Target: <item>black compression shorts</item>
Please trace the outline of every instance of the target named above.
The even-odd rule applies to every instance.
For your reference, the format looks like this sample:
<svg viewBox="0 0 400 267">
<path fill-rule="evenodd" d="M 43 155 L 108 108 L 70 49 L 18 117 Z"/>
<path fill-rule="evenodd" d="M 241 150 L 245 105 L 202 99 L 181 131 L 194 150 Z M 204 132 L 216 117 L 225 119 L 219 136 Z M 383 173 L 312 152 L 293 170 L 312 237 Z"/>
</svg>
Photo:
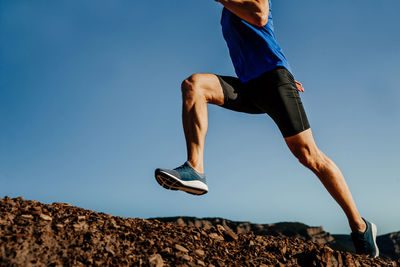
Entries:
<svg viewBox="0 0 400 267">
<path fill-rule="evenodd" d="M 222 107 L 235 111 L 254 114 L 259 114 L 266 113 L 275 121 L 284 137 L 290 137 L 310 128 L 310 126 L 293 77 L 289 71 L 282 67 L 278 67 L 270 71 L 266 72 L 260 76 L 247 82 L 241 82 L 237 77 L 223 76 L 217 75 L 223 88 L 224 98 L 224 104 Z"/>
</svg>

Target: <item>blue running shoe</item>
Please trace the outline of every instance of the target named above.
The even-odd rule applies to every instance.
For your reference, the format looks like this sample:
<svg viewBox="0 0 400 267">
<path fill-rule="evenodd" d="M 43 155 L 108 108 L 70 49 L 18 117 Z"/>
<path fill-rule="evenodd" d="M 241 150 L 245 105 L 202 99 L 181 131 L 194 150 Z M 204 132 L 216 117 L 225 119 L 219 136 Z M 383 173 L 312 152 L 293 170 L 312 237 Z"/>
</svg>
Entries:
<svg viewBox="0 0 400 267">
<path fill-rule="evenodd" d="M 379 251 L 378 247 L 376 243 L 377 228 L 375 224 L 369 222 L 363 218 L 365 222 L 367 227 L 365 232 L 355 232 L 351 233 L 351 237 L 353 241 L 356 251 L 357 254 L 365 254 L 375 258 L 379 256 Z"/>
<path fill-rule="evenodd" d="M 172 170 L 166 169 L 155 169 L 155 177 L 158 183 L 162 186 L 167 189 L 174 190 L 179 190 L 184 191 L 191 194 L 198 195 L 202 195 L 208 192 L 208 187 L 206 183 L 205 175 L 200 173 L 193 169 L 189 162 L 185 162 L 183 165 Z"/>
</svg>

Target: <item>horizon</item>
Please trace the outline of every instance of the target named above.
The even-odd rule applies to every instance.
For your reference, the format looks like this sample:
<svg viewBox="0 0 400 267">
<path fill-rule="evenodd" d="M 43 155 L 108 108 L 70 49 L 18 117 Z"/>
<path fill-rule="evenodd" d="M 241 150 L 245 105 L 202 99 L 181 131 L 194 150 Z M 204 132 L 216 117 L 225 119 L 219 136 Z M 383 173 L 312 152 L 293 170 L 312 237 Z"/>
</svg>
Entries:
<svg viewBox="0 0 400 267">
<path fill-rule="evenodd" d="M 167 190 L 159 186 L 154 178 L 155 168 L 174 168 L 186 161 L 186 148 L 181 121 L 180 83 L 192 73 L 204 72 L 235 76 L 219 23 L 222 7 L 215 1 L 178 1 L 173 4 L 130 1 L 69 1 L 0 1 L 0 148 L 0 196 L 22 197 L 46 203 L 65 202 L 77 206 L 118 216 L 143 218 L 184 216 L 199 217 L 219 217 L 235 221 L 248 221 L 254 223 L 299 222 L 312 226 L 322 226 L 330 234 L 349 234 L 350 230 L 344 214 L 316 177 L 291 155 L 278 129 L 268 116 L 237 113 L 208 104 L 209 123 L 204 158 L 209 193 L 200 197 Z M 400 130 L 400 92 L 398 85 L 400 54 L 400 36 L 397 29 L 400 2 L 393 0 L 377 3 L 371 0 L 352 2 L 341 0 L 330 3 L 313 0 L 300 3 L 294 0 L 272 1 L 272 10 L 276 37 L 291 66 L 297 80 L 303 83 L 305 91 L 301 96 L 316 141 L 322 151 L 335 161 L 344 174 L 361 215 L 378 225 L 378 235 L 400 231 L 400 214 L 397 207 L 400 203 L 399 144 L 397 134 Z"/>
</svg>

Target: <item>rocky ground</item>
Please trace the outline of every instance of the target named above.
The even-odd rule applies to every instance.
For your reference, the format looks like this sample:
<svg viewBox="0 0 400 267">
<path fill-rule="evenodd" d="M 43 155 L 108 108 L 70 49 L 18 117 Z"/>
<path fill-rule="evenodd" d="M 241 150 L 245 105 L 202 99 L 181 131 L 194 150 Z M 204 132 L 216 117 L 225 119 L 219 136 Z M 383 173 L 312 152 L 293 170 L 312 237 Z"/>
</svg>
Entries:
<svg viewBox="0 0 400 267">
<path fill-rule="evenodd" d="M 26 201 L 21 198 L 11 199 L 6 197 L 0 200 L 0 266 L 84 266 L 88 265 L 99 266 L 196 266 L 399 266 L 400 261 L 374 259 L 345 252 L 335 251 L 328 247 L 312 242 L 293 237 L 256 235 L 252 232 L 237 234 L 223 225 L 212 226 L 208 229 L 153 220 L 115 217 L 107 214 L 94 212 L 62 203 L 44 204 L 34 201 Z"/>
<path fill-rule="evenodd" d="M 313 227 L 297 222 L 285 222 L 266 224 L 256 224 L 249 222 L 243 222 L 233 221 L 222 218 L 207 218 L 185 217 L 163 217 L 154 219 L 164 222 L 169 222 L 184 226 L 195 226 L 201 228 L 208 229 L 222 225 L 225 229 L 234 231 L 236 233 L 252 233 L 263 236 L 267 235 L 299 238 L 305 240 L 309 240 L 321 245 L 326 245 L 335 250 L 354 253 L 355 251 L 354 246 L 349 234 L 343 235 L 332 235 L 324 230 L 322 226 Z M 400 260 L 400 232 L 395 232 L 377 236 L 377 243 L 379 247 L 381 258 L 396 260 Z"/>
</svg>

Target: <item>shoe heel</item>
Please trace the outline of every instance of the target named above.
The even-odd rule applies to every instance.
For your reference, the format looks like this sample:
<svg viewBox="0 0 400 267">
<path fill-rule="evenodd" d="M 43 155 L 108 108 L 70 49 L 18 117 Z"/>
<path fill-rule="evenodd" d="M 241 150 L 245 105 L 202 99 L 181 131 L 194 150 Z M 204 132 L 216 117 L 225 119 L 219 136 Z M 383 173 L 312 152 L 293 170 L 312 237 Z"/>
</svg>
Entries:
<svg viewBox="0 0 400 267">
<path fill-rule="evenodd" d="M 377 232 L 377 228 L 375 224 L 373 223 L 371 223 L 372 229 L 372 231 L 374 243 L 376 250 L 376 255 L 374 255 L 374 259 L 375 258 L 379 256 L 379 249 L 376 243 Z"/>
</svg>

